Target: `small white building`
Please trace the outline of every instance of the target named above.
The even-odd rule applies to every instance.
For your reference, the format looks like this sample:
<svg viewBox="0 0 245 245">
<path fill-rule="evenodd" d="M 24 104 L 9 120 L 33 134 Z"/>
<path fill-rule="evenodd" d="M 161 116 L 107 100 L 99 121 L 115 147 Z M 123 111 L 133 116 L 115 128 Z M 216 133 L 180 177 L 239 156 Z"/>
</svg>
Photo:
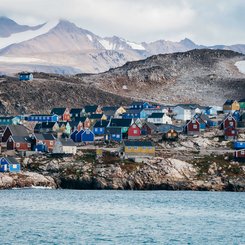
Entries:
<svg viewBox="0 0 245 245">
<path fill-rule="evenodd" d="M 71 154 L 75 155 L 77 151 L 77 147 L 73 141 L 72 139 L 66 138 L 64 139 L 60 138 L 62 139 L 57 139 L 55 142 L 53 150 L 53 153 L 62 154 Z"/>
<path fill-rule="evenodd" d="M 171 118 L 164 113 L 153 113 L 147 118 L 147 122 L 149 122 L 155 124 L 172 124 L 172 122 Z"/>
<path fill-rule="evenodd" d="M 192 116 L 192 112 L 190 108 L 189 107 L 181 106 L 177 106 L 173 109 L 173 113 L 175 116 L 173 117 L 177 120 L 181 120 L 185 121 L 187 120 L 191 120 Z"/>
</svg>

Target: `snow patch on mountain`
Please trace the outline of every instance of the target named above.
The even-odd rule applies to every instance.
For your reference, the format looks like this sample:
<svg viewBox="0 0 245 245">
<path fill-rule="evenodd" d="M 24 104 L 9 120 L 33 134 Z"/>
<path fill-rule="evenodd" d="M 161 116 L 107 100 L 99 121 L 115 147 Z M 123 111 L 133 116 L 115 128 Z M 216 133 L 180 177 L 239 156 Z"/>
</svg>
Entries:
<svg viewBox="0 0 245 245">
<path fill-rule="evenodd" d="M 124 47 L 122 46 L 117 47 L 117 44 L 113 42 L 111 42 L 105 39 L 100 39 L 99 41 L 102 46 L 107 50 L 117 50 L 115 49 L 120 50 L 124 50 Z"/>
<path fill-rule="evenodd" d="M 32 39 L 36 37 L 44 34 L 48 32 L 53 28 L 58 25 L 59 21 L 57 20 L 55 21 L 48 22 L 40 28 L 36 30 L 30 30 L 13 34 L 8 37 L 4 38 L 0 38 L 0 49 L 4 48 L 12 44 L 14 44 L 26 41 Z"/>
<path fill-rule="evenodd" d="M 140 50 L 145 50 L 145 48 L 140 44 L 139 44 L 132 42 L 127 41 L 126 43 L 133 49 Z"/>
<path fill-rule="evenodd" d="M 93 42 L 93 39 L 91 35 L 87 34 L 88 39 L 92 42 Z"/>
<path fill-rule="evenodd" d="M 245 61 L 239 61 L 235 63 L 235 65 L 239 70 L 241 73 L 245 74 Z"/>
</svg>

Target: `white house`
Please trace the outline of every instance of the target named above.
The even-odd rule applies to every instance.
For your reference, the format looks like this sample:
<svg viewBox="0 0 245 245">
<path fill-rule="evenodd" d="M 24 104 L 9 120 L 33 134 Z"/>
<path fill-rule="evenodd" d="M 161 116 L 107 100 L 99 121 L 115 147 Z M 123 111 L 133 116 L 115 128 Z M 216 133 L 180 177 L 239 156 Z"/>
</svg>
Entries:
<svg viewBox="0 0 245 245">
<path fill-rule="evenodd" d="M 60 138 L 62 139 L 57 139 L 55 142 L 53 150 L 53 154 L 54 153 L 72 154 L 75 155 L 77 151 L 77 147 L 73 141 L 72 139 L 66 138 L 64 139 Z"/>
<path fill-rule="evenodd" d="M 181 120 L 185 121 L 187 120 L 191 120 L 192 116 L 192 112 L 190 108 L 185 106 L 178 106 L 180 105 L 176 106 L 173 110 L 174 116 L 175 114 L 174 118 L 177 120 Z"/>
<path fill-rule="evenodd" d="M 172 124 L 172 122 L 171 118 L 164 113 L 153 113 L 147 118 L 147 122 L 149 122 L 155 124 Z"/>
</svg>

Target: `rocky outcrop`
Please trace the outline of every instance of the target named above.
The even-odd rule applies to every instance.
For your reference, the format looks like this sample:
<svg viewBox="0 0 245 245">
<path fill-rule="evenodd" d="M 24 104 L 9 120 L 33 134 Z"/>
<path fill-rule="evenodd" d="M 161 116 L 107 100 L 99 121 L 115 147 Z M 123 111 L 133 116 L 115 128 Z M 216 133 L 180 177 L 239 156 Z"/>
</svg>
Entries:
<svg viewBox="0 0 245 245">
<path fill-rule="evenodd" d="M 26 171 L 19 173 L 0 173 L 0 189 L 16 188 L 35 187 L 40 187 L 57 188 L 57 185 L 52 177 L 48 176 L 46 176 L 33 172 L 24 172 Z"/>
</svg>

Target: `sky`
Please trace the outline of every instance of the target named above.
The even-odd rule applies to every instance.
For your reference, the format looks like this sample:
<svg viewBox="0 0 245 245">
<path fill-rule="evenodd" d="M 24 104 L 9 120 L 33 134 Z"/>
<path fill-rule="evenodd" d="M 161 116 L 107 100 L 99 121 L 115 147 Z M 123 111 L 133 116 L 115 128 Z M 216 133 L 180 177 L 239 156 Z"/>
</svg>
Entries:
<svg viewBox="0 0 245 245">
<path fill-rule="evenodd" d="M 131 41 L 140 42 L 148 42 L 155 41 L 160 39 L 174 41 L 178 41 L 187 37 L 198 44 L 207 45 L 224 44 L 228 45 L 235 44 L 245 44 L 245 0 L 0 0 L 0 16 L 5 16 L 10 18 L 21 24 L 34 25 L 59 19 L 65 19 L 74 23 L 78 26 L 91 31 L 99 36 L 106 37 L 115 35 Z"/>
</svg>

